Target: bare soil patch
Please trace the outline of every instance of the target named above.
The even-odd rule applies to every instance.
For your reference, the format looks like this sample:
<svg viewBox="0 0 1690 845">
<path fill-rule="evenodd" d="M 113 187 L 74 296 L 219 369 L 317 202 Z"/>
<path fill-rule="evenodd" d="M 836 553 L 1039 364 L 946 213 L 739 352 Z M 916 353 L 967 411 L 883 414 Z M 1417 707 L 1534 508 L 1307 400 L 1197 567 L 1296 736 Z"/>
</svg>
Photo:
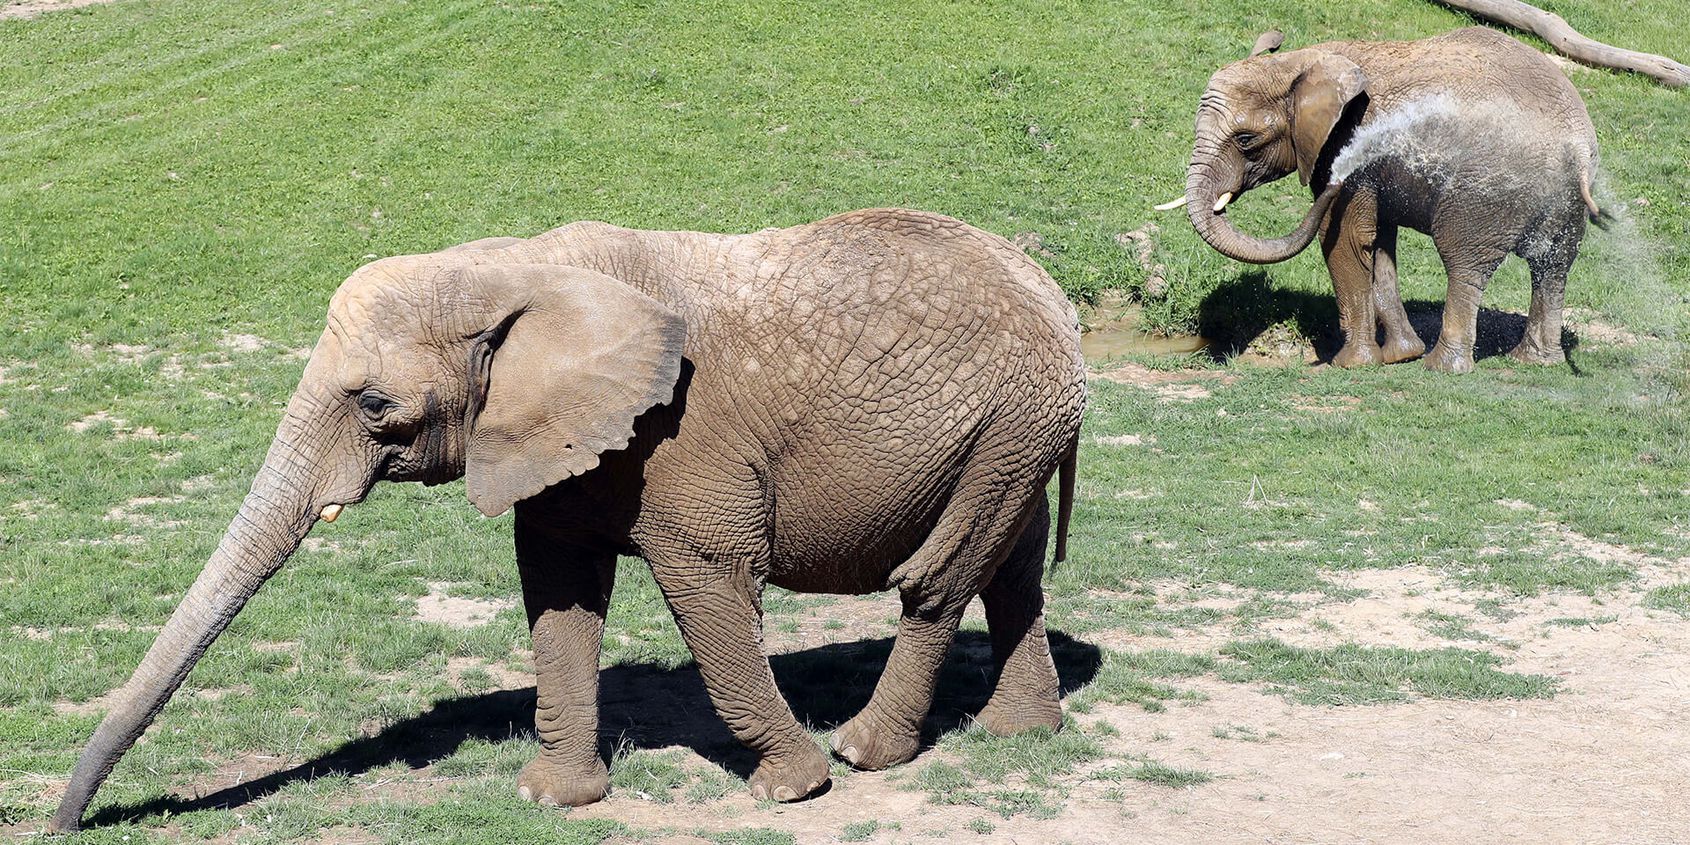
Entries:
<svg viewBox="0 0 1690 845">
<path fill-rule="evenodd" d="M 13 19 L 30 19 L 49 12 L 79 8 L 109 2 L 113 0 L 2 0 L 0 4 L 0 20 Z"/>
<path fill-rule="evenodd" d="M 1184 370 L 1156 370 L 1132 362 L 1118 362 L 1101 369 L 1092 369 L 1087 378 L 1103 380 L 1134 386 L 1152 393 L 1159 402 L 1187 402 L 1210 397 L 1212 385 L 1230 385 L 1238 379 L 1234 374 L 1217 371 L 1188 369 Z"/>
<path fill-rule="evenodd" d="M 888 843 L 962 837 L 978 842 L 1165 843 L 1450 842 L 1676 842 L 1690 820 L 1690 733 L 1681 729 L 1690 711 L 1690 622 L 1642 606 L 1636 585 L 1598 595 L 1549 593 L 1506 601 L 1506 613 L 1493 613 L 1502 594 L 1468 588 L 1424 566 L 1331 573 L 1337 591 L 1271 595 L 1289 606 L 1286 616 L 1243 622 L 1235 615 L 1258 594 L 1238 588 L 1151 584 L 1168 608 L 1208 608 L 1228 614 L 1222 621 L 1159 634 L 1109 630 L 1085 634 L 1084 641 L 1126 652 L 1160 649 L 1212 655 L 1231 640 L 1268 636 L 1311 649 L 1345 644 L 1425 649 L 1455 646 L 1499 655 L 1506 671 L 1547 675 L 1562 685 L 1553 699 L 1521 701 L 1416 700 L 1379 706 L 1334 707 L 1298 705 L 1266 688 L 1207 676 L 1169 681 L 1200 700 L 1171 702 L 1161 712 L 1104 703 L 1072 715 L 1109 755 L 1057 780 L 1054 817 L 1025 812 L 1005 818 L 981 806 L 936 804 L 913 785 L 920 770 L 952 755 L 930 748 L 911 765 L 884 772 L 846 772 L 822 797 L 794 805 L 757 804 L 736 784 L 723 797 L 689 803 L 678 791 L 667 802 L 640 790 L 620 789 L 602 803 L 566 811 L 574 818 L 614 819 L 641 833 L 641 841 L 674 845 L 752 827 L 788 832 L 800 843 L 837 843 L 848 825 L 881 824 L 865 841 Z M 666 670 L 640 665 L 604 670 L 602 742 L 676 755 L 687 770 L 746 772 L 752 763 L 710 709 L 694 669 Z M 813 683 L 803 667 L 820 650 L 878 649 L 895 631 L 899 602 L 890 594 L 836 599 L 771 617 L 766 639 L 783 682 Z M 515 725 L 531 705 L 532 674 L 477 658 L 452 658 L 446 672 L 456 687 L 475 674 L 474 686 L 496 690 L 443 707 L 492 709 Z M 353 774 L 358 789 L 344 800 L 434 801 L 455 783 L 422 760 Z M 315 762 L 246 754 L 180 790 L 184 798 L 207 795 Z M 1179 788 L 1112 776 L 1122 762 L 1144 759 L 1215 776 L 1207 785 Z M 451 584 L 431 584 L 419 616 L 489 619 L 499 603 L 448 597 Z M 429 725 L 386 727 L 400 746 L 459 720 L 454 711 L 424 717 Z M 1690 560 L 1648 560 L 1664 579 L 1690 580 Z M 1459 619 L 1463 633 L 1438 632 L 1429 619 Z M 963 651 L 985 649 L 978 633 L 961 638 Z M 66 712 L 98 712 L 100 698 Z"/>
<path fill-rule="evenodd" d="M 429 582 L 429 594 L 418 599 L 416 615 L 419 620 L 441 624 L 455 628 L 473 628 L 491 621 L 498 612 L 513 606 L 513 602 L 506 600 L 476 599 L 450 596 L 446 593 L 454 586 L 446 582 Z"/>
<path fill-rule="evenodd" d="M 1001 817 L 975 806 L 938 806 L 907 786 L 917 769 L 945 756 L 929 750 L 911 766 L 880 773 L 854 772 L 836 780 L 831 793 L 799 805 L 760 806 L 739 792 L 701 805 L 661 803 L 622 793 L 573 814 L 621 821 L 637 829 L 670 831 L 645 841 L 676 843 L 756 825 L 791 833 L 801 843 L 835 842 L 847 824 L 898 822 L 898 830 L 879 829 L 868 841 L 897 842 L 960 836 L 979 842 L 1168 843 L 1442 842 L 1679 842 L 1690 813 L 1680 798 L 1690 786 L 1690 734 L 1680 729 L 1690 710 L 1690 626 L 1673 616 L 1641 608 L 1635 589 L 1599 596 L 1551 594 L 1509 602 L 1506 618 L 1487 617 L 1482 609 L 1492 593 L 1460 587 L 1431 569 L 1413 567 L 1334 574 L 1331 580 L 1355 598 L 1334 599 L 1321 592 L 1284 597 L 1305 608 L 1290 618 L 1264 620 L 1248 634 L 1224 624 L 1167 637 L 1112 631 L 1085 638 L 1127 652 L 1153 648 L 1210 654 L 1233 638 L 1268 635 L 1292 644 L 1323 648 L 1343 643 L 1425 649 L 1459 646 L 1503 655 L 1508 671 L 1544 674 L 1559 680 L 1563 690 L 1552 700 L 1471 702 L 1422 699 L 1400 704 L 1359 707 L 1303 706 L 1257 687 L 1206 677 L 1175 683 L 1207 697 L 1153 713 L 1134 706 L 1097 705 L 1081 724 L 1105 722 L 1120 734 L 1106 741 L 1110 752 L 1213 773 L 1214 782 L 1184 789 L 1097 777 L 1104 767 L 1096 764 L 1064 781 L 1066 799 L 1055 818 Z M 1453 642 L 1427 628 L 1428 613 L 1460 617 L 1479 639 Z M 1248 597 L 1240 594 L 1168 595 L 1170 604 L 1234 609 Z M 864 600 L 859 607 L 874 617 L 895 609 L 888 603 Z M 692 766 L 713 765 L 686 746 L 677 745 Z M 1690 562 L 1667 562 L 1678 578 L 1690 575 Z"/>
</svg>

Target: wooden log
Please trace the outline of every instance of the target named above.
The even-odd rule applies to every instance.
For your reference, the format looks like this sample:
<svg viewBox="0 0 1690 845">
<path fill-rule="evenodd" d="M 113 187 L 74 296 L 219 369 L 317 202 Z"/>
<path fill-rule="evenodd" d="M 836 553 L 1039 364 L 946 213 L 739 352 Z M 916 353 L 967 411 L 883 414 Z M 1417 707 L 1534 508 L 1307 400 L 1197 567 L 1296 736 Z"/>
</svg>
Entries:
<svg viewBox="0 0 1690 845">
<path fill-rule="evenodd" d="M 1435 0 L 1442 4 L 1540 36 L 1567 57 L 1588 65 L 1630 71 L 1646 75 L 1670 87 L 1690 87 L 1690 67 L 1666 57 L 1618 48 L 1587 38 L 1575 30 L 1560 16 L 1517 0 Z"/>
</svg>

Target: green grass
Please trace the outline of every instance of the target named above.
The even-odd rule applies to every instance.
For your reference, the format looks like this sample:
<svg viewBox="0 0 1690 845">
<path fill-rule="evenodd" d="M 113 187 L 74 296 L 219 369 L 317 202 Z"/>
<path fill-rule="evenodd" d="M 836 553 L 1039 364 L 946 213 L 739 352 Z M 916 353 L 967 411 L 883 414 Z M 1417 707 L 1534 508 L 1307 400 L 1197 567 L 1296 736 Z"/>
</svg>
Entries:
<svg viewBox="0 0 1690 845">
<path fill-rule="evenodd" d="M 967 804 L 983 808 L 1007 818 L 1023 813 L 1039 819 L 1055 815 L 1067 789 L 1064 776 L 1071 775 L 1081 766 L 1105 757 L 1105 751 L 1096 737 L 1071 722 L 1055 734 L 1040 729 L 1009 737 L 995 737 L 983 728 L 975 727 L 946 736 L 938 748 L 954 762 L 943 759 L 920 766 L 903 787 L 925 792 L 933 803 L 944 805 Z"/>
<path fill-rule="evenodd" d="M 868 820 L 848 824 L 844 827 L 838 838 L 842 842 L 856 842 L 868 840 L 878 832 L 884 830 L 894 831 L 901 830 L 902 826 L 900 822 L 882 822 L 878 820 Z"/>
<path fill-rule="evenodd" d="M 1551 677 L 1498 671 L 1502 659 L 1484 652 L 1455 648 L 1418 651 L 1398 648 L 1377 648 L 1346 644 L 1326 649 L 1301 648 L 1266 639 L 1228 644 L 1220 653 L 1235 662 L 1220 667 L 1220 676 L 1228 681 L 1266 684 L 1267 689 L 1302 704 L 1359 705 L 1408 701 L 1415 695 L 1433 698 L 1468 700 L 1549 698 L 1559 686 Z"/>
<path fill-rule="evenodd" d="M 1471 619 L 1454 614 L 1450 614 L 1427 610 L 1419 615 L 1420 625 L 1430 633 L 1443 639 L 1455 641 L 1486 642 L 1494 640 L 1490 635 L 1474 630 L 1471 626 Z"/>
<path fill-rule="evenodd" d="M 1690 618 L 1690 584 L 1671 585 L 1650 590 L 1645 597 L 1644 604 L 1652 608 L 1674 612 L 1683 617 Z"/>
<path fill-rule="evenodd" d="M 0 25 L 0 445 L 0 825 L 39 826 L 99 715 L 98 699 L 124 681 L 210 552 L 249 483 L 336 285 L 368 256 L 411 253 L 492 234 L 528 234 L 581 218 L 644 227 L 747 231 L 874 205 L 910 205 L 952 214 L 1001 234 L 1041 233 L 1047 267 L 1074 298 L 1143 290 L 1143 271 L 1113 237 L 1155 219 L 1169 290 L 1142 303 L 1149 325 L 1237 340 L 1274 328 L 1317 336 L 1336 319 L 1323 266 L 1315 252 L 1258 272 L 1217 257 L 1179 220 L 1146 209 L 1180 190 L 1195 99 L 1213 68 L 1240 56 L 1259 30 L 1280 26 L 1295 46 L 1342 37 L 1411 38 L 1448 30 L 1465 19 L 1424 0 L 1236 4 L 1210 0 L 953 3 L 593 0 L 584 3 L 427 0 L 393 4 L 129 0 Z M 1580 339 L 1574 369 L 1526 370 L 1489 358 L 1468 378 L 1435 377 L 1411 365 L 1354 372 L 1230 368 L 1206 399 L 1162 404 L 1135 387 L 1094 382 L 1087 435 L 1154 434 L 1149 449 L 1083 444 L 1071 559 L 1047 574 L 1050 625 L 1082 641 L 1094 631 L 1156 636 L 1296 614 L 1289 592 L 1336 594 L 1334 572 L 1419 564 L 1496 595 L 1481 610 L 1502 619 L 1515 595 L 1636 590 L 1632 566 L 1585 554 L 1560 531 L 1670 559 L 1690 554 L 1684 478 L 1690 475 L 1685 334 L 1690 288 L 1690 118 L 1682 94 L 1616 73 L 1578 72 L 1603 148 L 1602 200 L 1622 219 L 1588 238 L 1567 301 L 1639 337 L 1635 346 Z M 596 841 L 631 830 L 520 804 L 510 780 L 536 749 L 523 706 L 485 696 L 500 671 L 528 671 L 523 614 L 514 606 L 472 630 L 417 621 L 414 601 L 442 581 L 458 596 L 514 599 L 509 518 L 481 519 L 460 488 L 383 485 L 292 559 L 215 644 L 141 745 L 123 759 L 93 807 L 119 817 L 80 842 L 218 839 L 248 823 L 261 841 L 312 838 L 343 827 L 379 841 Z M 1131 702 L 1149 711 L 1200 698 L 1178 679 L 1214 673 L 1321 702 L 1549 694 L 1551 685 L 1468 650 L 1300 649 L 1251 641 L 1217 656 L 1108 651 L 1072 709 Z M 1013 816 L 1055 813 L 1079 762 L 1112 757 L 1122 740 L 1090 727 L 1025 742 L 954 732 L 910 776 L 923 789 Z M 253 754 L 308 763 L 374 735 L 386 753 L 359 782 L 322 773 L 230 810 L 129 812 L 212 781 L 222 765 Z M 690 658 L 644 565 L 623 560 L 605 641 L 606 667 L 684 678 Z M 1557 0 L 1549 5 L 1590 36 L 1654 53 L 1683 48 L 1672 4 Z M 743 786 L 724 771 L 684 771 L 661 751 L 637 747 L 615 758 L 618 786 L 681 802 L 709 803 Z M 868 646 L 844 660 L 793 661 L 791 692 L 810 702 L 871 686 L 885 652 Z M 1306 199 L 1289 179 L 1239 201 L 1235 214 L 1252 230 L 1285 229 Z M 1442 299 L 1443 277 L 1424 238 L 1404 236 L 1403 292 L 1419 308 Z M 434 800 L 369 802 L 349 783 L 441 777 Z M 403 750 L 440 711 L 476 725 L 408 763 Z M 1487 291 L 1486 304 L 1522 312 L 1527 280 L 1512 261 Z M 776 631 L 819 602 L 775 591 L 766 602 Z M 984 657 L 950 662 L 941 691 L 982 683 Z M 1231 611 L 1191 603 L 1221 586 L 1252 596 Z M 1651 591 L 1649 605 L 1690 614 L 1683 586 Z M 731 842 L 784 842 L 790 835 L 763 828 Z M 1176 370 L 1193 358 L 1149 361 Z"/>
<path fill-rule="evenodd" d="M 687 803 L 698 804 L 719 799 L 734 789 L 743 787 L 743 783 L 716 767 L 703 768 L 686 765 L 683 752 L 679 750 L 653 751 L 637 750 L 624 745 L 613 756 L 609 767 L 612 788 L 643 799 L 667 804 L 679 799 Z"/>
<path fill-rule="evenodd" d="M 747 828 L 710 835 L 708 839 L 717 845 L 794 845 L 796 839 L 792 834 L 767 828 Z"/>
<path fill-rule="evenodd" d="M 1144 760 L 1136 765 L 1115 768 L 1098 773 L 1096 777 L 1100 779 L 1117 781 L 1129 779 L 1171 788 L 1185 788 L 1204 785 L 1213 781 L 1216 776 L 1204 771 L 1174 767 L 1152 760 Z"/>
<path fill-rule="evenodd" d="M 1559 617 L 1546 620 L 1546 624 L 1559 627 L 1576 628 L 1594 627 L 1616 621 L 1618 617 L 1614 615 L 1606 615 L 1597 617 Z"/>
<path fill-rule="evenodd" d="M 1108 651 L 1096 676 L 1089 685 L 1068 700 L 1069 707 L 1077 712 L 1086 713 L 1098 702 L 1137 704 L 1152 713 L 1165 710 L 1167 701 L 1195 701 L 1204 698 L 1200 693 L 1160 683 L 1162 679 L 1191 677 L 1212 671 L 1215 667 L 1215 660 L 1205 655 L 1192 655 L 1160 650 L 1135 653 Z"/>
</svg>

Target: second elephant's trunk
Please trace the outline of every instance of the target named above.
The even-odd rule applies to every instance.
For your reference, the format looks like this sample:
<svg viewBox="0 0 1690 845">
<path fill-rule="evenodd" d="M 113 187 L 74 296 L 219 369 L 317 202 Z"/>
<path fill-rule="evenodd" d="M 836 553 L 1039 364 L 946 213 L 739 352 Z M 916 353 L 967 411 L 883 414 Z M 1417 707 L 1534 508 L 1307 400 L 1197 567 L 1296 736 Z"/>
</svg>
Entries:
<svg viewBox="0 0 1690 845">
<path fill-rule="evenodd" d="M 1312 242 L 1328 209 L 1338 196 L 1343 183 L 1334 181 L 1322 192 L 1292 232 L 1280 238 L 1264 239 L 1245 234 L 1237 229 L 1216 210 L 1216 201 L 1223 192 L 1242 193 L 1237 163 L 1227 161 L 1224 155 L 1200 143 L 1189 167 L 1185 195 L 1188 217 L 1201 238 L 1216 250 L 1234 260 L 1256 264 L 1269 264 L 1287 260 L 1298 254 Z"/>
</svg>

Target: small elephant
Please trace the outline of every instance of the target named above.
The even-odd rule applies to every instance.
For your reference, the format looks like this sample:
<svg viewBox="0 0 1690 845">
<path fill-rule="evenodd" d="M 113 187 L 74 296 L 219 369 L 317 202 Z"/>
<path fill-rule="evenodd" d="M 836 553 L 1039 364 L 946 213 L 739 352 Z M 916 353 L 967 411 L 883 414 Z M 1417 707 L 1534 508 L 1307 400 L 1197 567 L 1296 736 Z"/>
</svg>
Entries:
<svg viewBox="0 0 1690 845">
<path fill-rule="evenodd" d="M 1337 298 L 1344 344 L 1333 362 L 1342 367 L 1409 360 L 1426 352 L 1399 300 L 1395 261 L 1398 227 L 1406 226 L 1431 236 L 1450 278 L 1441 332 L 1424 365 L 1433 370 L 1462 373 L 1472 370 L 1477 316 L 1484 285 L 1510 252 L 1527 260 L 1533 293 L 1525 335 L 1510 355 L 1523 362 L 1547 364 L 1565 361 L 1561 338 L 1564 285 L 1586 227 L 1600 212 L 1590 190 L 1598 159 L 1595 131 L 1578 92 L 1549 58 L 1505 35 L 1481 27 L 1412 42 L 1330 42 L 1274 56 L 1279 34 L 1266 33 L 1250 56 L 1215 73 L 1201 99 L 1183 199 L 1162 208 L 1183 204 L 1198 234 L 1217 251 L 1242 262 L 1273 263 L 1293 257 L 1319 235 Z M 1227 204 L 1244 192 L 1295 171 L 1318 198 L 1292 234 L 1271 241 L 1244 235 L 1221 216 Z M 1384 326 L 1384 348 L 1375 341 L 1375 322 Z"/>
<path fill-rule="evenodd" d="M 798 591 L 849 594 L 898 589 L 904 606 L 895 645 L 866 708 L 834 732 L 834 751 L 855 766 L 874 770 L 913 758 L 942 662 L 967 604 L 982 597 L 1000 677 L 978 721 L 997 734 L 1061 725 L 1058 680 L 1043 625 L 1041 581 L 1048 528 L 1045 483 L 1061 469 L 1056 558 L 1062 557 L 1086 387 L 1075 310 L 1048 274 L 1004 239 L 936 214 L 879 208 L 746 235 L 637 231 L 599 223 L 573 223 L 529 239 L 498 238 L 367 264 L 343 283 L 262 467 L 225 536 L 81 756 L 52 827 L 75 830 L 94 792 L 222 630 L 314 527 L 363 499 L 376 481 L 465 482 L 468 499 L 488 516 L 515 508 L 515 552 L 535 655 L 539 754 L 517 777 L 525 799 L 572 806 L 599 800 L 609 785 L 597 738 L 598 659 L 617 555 L 647 559 L 722 719 L 761 759 L 749 782 L 756 797 L 796 801 L 828 783 L 829 763 L 777 691 L 761 637 L 761 592 L 768 582 Z"/>
</svg>

